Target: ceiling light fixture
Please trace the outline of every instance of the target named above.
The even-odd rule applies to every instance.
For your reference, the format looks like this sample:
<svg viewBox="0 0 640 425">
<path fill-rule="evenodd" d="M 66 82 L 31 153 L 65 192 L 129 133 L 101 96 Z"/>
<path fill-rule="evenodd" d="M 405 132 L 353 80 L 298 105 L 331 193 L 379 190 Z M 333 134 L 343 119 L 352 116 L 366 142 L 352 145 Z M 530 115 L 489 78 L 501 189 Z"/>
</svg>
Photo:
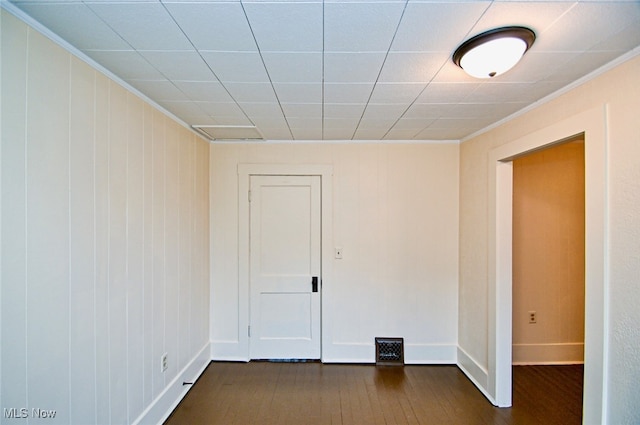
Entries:
<svg viewBox="0 0 640 425">
<path fill-rule="evenodd" d="M 470 75 L 477 78 L 491 78 L 504 73 L 516 65 L 521 58 L 534 42 L 536 37 L 534 32 L 527 27 L 510 26 L 495 29 L 484 32 L 467 40 L 457 48 L 453 55 L 453 62 Z"/>
</svg>

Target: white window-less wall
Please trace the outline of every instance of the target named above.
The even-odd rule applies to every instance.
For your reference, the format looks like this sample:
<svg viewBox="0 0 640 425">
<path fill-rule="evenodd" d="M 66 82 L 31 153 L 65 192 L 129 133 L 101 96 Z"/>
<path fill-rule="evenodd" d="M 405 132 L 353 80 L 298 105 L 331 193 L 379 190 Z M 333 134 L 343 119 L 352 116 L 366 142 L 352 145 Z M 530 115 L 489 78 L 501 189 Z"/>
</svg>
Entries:
<svg viewBox="0 0 640 425">
<path fill-rule="evenodd" d="M 456 363 L 458 168 L 458 145 L 454 143 L 319 143 L 214 144 L 211 153 L 212 246 L 211 327 L 213 359 L 248 360 L 248 352 L 245 344 L 247 331 L 246 289 L 246 267 L 238 263 L 247 226 L 241 222 L 244 192 L 238 189 L 238 164 L 271 167 L 292 167 L 296 173 L 323 174 L 323 205 L 322 360 L 326 362 L 373 362 L 375 356 L 374 337 L 405 337 L 405 360 L 409 363 Z M 315 169 L 307 164 L 323 164 L 333 170 L 331 175 Z M 335 258 L 335 247 L 342 248 L 342 259 Z M 331 192 L 325 192 L 325 183 L 331 183 Z"/>
</svg>

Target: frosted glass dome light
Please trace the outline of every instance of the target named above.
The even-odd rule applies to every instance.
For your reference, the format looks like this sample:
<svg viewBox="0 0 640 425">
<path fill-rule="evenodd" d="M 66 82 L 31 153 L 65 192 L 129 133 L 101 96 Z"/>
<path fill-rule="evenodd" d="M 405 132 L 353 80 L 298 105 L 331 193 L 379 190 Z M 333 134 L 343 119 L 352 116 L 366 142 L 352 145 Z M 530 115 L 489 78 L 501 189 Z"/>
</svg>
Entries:
<svg viewBox="0 0 640 425">
<path fill-rule="evenodd" d="M 530 29 L 522 27 L 505 27 L 488 31 L 478 35 L 464 42 L 455 52 L 452 60 L 467 73 L 476 78 L 491 78 L 504 73 L 516 65 L 535 40 L 535 34 Z"/>
</svg>

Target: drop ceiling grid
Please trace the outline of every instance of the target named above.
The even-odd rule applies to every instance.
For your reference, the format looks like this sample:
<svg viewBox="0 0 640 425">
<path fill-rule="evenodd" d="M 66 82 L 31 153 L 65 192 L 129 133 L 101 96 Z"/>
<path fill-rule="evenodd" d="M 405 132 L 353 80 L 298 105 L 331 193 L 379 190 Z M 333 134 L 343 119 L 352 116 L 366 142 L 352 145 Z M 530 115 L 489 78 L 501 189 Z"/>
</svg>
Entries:
<svg viewBox="0 0 640 425">
<path fill-rule="evenodd" d="M 249 1 L 97 0 L 11 0 L 25 12 L 188 124 L 256 125 L 266 138 L 368 139 L 372 138 L 459 139 L 501 120 L 565 86 L 640 45 L 640 1 L 462 1 L 366 0 L 336 1 L 253 0 Z M 452 51 L 466 38 L 501 25 L 526 25 L 535 31 L 539 39 L 520 65 L 497 80 L 480 81 L 470 78 L 451 62 Z"/>
</svg>

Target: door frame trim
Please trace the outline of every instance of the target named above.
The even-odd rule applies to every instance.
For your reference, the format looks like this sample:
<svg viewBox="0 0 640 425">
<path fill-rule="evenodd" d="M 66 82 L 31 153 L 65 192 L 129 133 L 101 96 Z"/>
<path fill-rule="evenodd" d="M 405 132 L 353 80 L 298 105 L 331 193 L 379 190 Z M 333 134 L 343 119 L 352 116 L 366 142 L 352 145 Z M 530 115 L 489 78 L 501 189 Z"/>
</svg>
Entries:
<svg viewBox="0 0 640 425">
<path fill-rule="evenodd" d="M 607 389 L 607 348 L 609 327 L 608 300 L 609 280 L 608 276 L 607 171 L 608 155 L 607 104 L 583 112 L 496 148 L 490 151 L 488 160 L 489 188 L 488 301 L 488 392 L 497 406 L 506 407 L 511 405 L 512 385 L 511 367 L 512 319 L 512 248 L 511 244 L 512 208 L 512 158 L 555 144 L 583 133 L 585 153 L 585 325 L 583 415 L 584 423 L 600 423 L 606 417 Z"/>
<path fill-rule="evenodd" d="M 250 216 L 250 209 L 248 195 L 250 187 L 250 177 L 256 175 L 320 176 L 321 194 L 321 270 L 322 282 L 320 314 L 321 318 L 321 343 L 320 356 L 322 361 L 329 336 L 327 322 L 327 299 L 325 291 L 328 283 L 332 282 L 331 276 L 332 270 L 331 253 L 333 236 L 332 231 L 332 186 L 333 166 L 329 164 L 252 164 L 242 163 L 237 166 L 238 178 L 238 305 L 238 339 L 240 352 L 245 353 L 245 360 L 250 361 L 250 349 L 248 332 L 242 331 L 248 329 L 250 312 L 249 302 L 250 298 L 249 278 L 250 242 L 249 238 Z"/>
</svg>

